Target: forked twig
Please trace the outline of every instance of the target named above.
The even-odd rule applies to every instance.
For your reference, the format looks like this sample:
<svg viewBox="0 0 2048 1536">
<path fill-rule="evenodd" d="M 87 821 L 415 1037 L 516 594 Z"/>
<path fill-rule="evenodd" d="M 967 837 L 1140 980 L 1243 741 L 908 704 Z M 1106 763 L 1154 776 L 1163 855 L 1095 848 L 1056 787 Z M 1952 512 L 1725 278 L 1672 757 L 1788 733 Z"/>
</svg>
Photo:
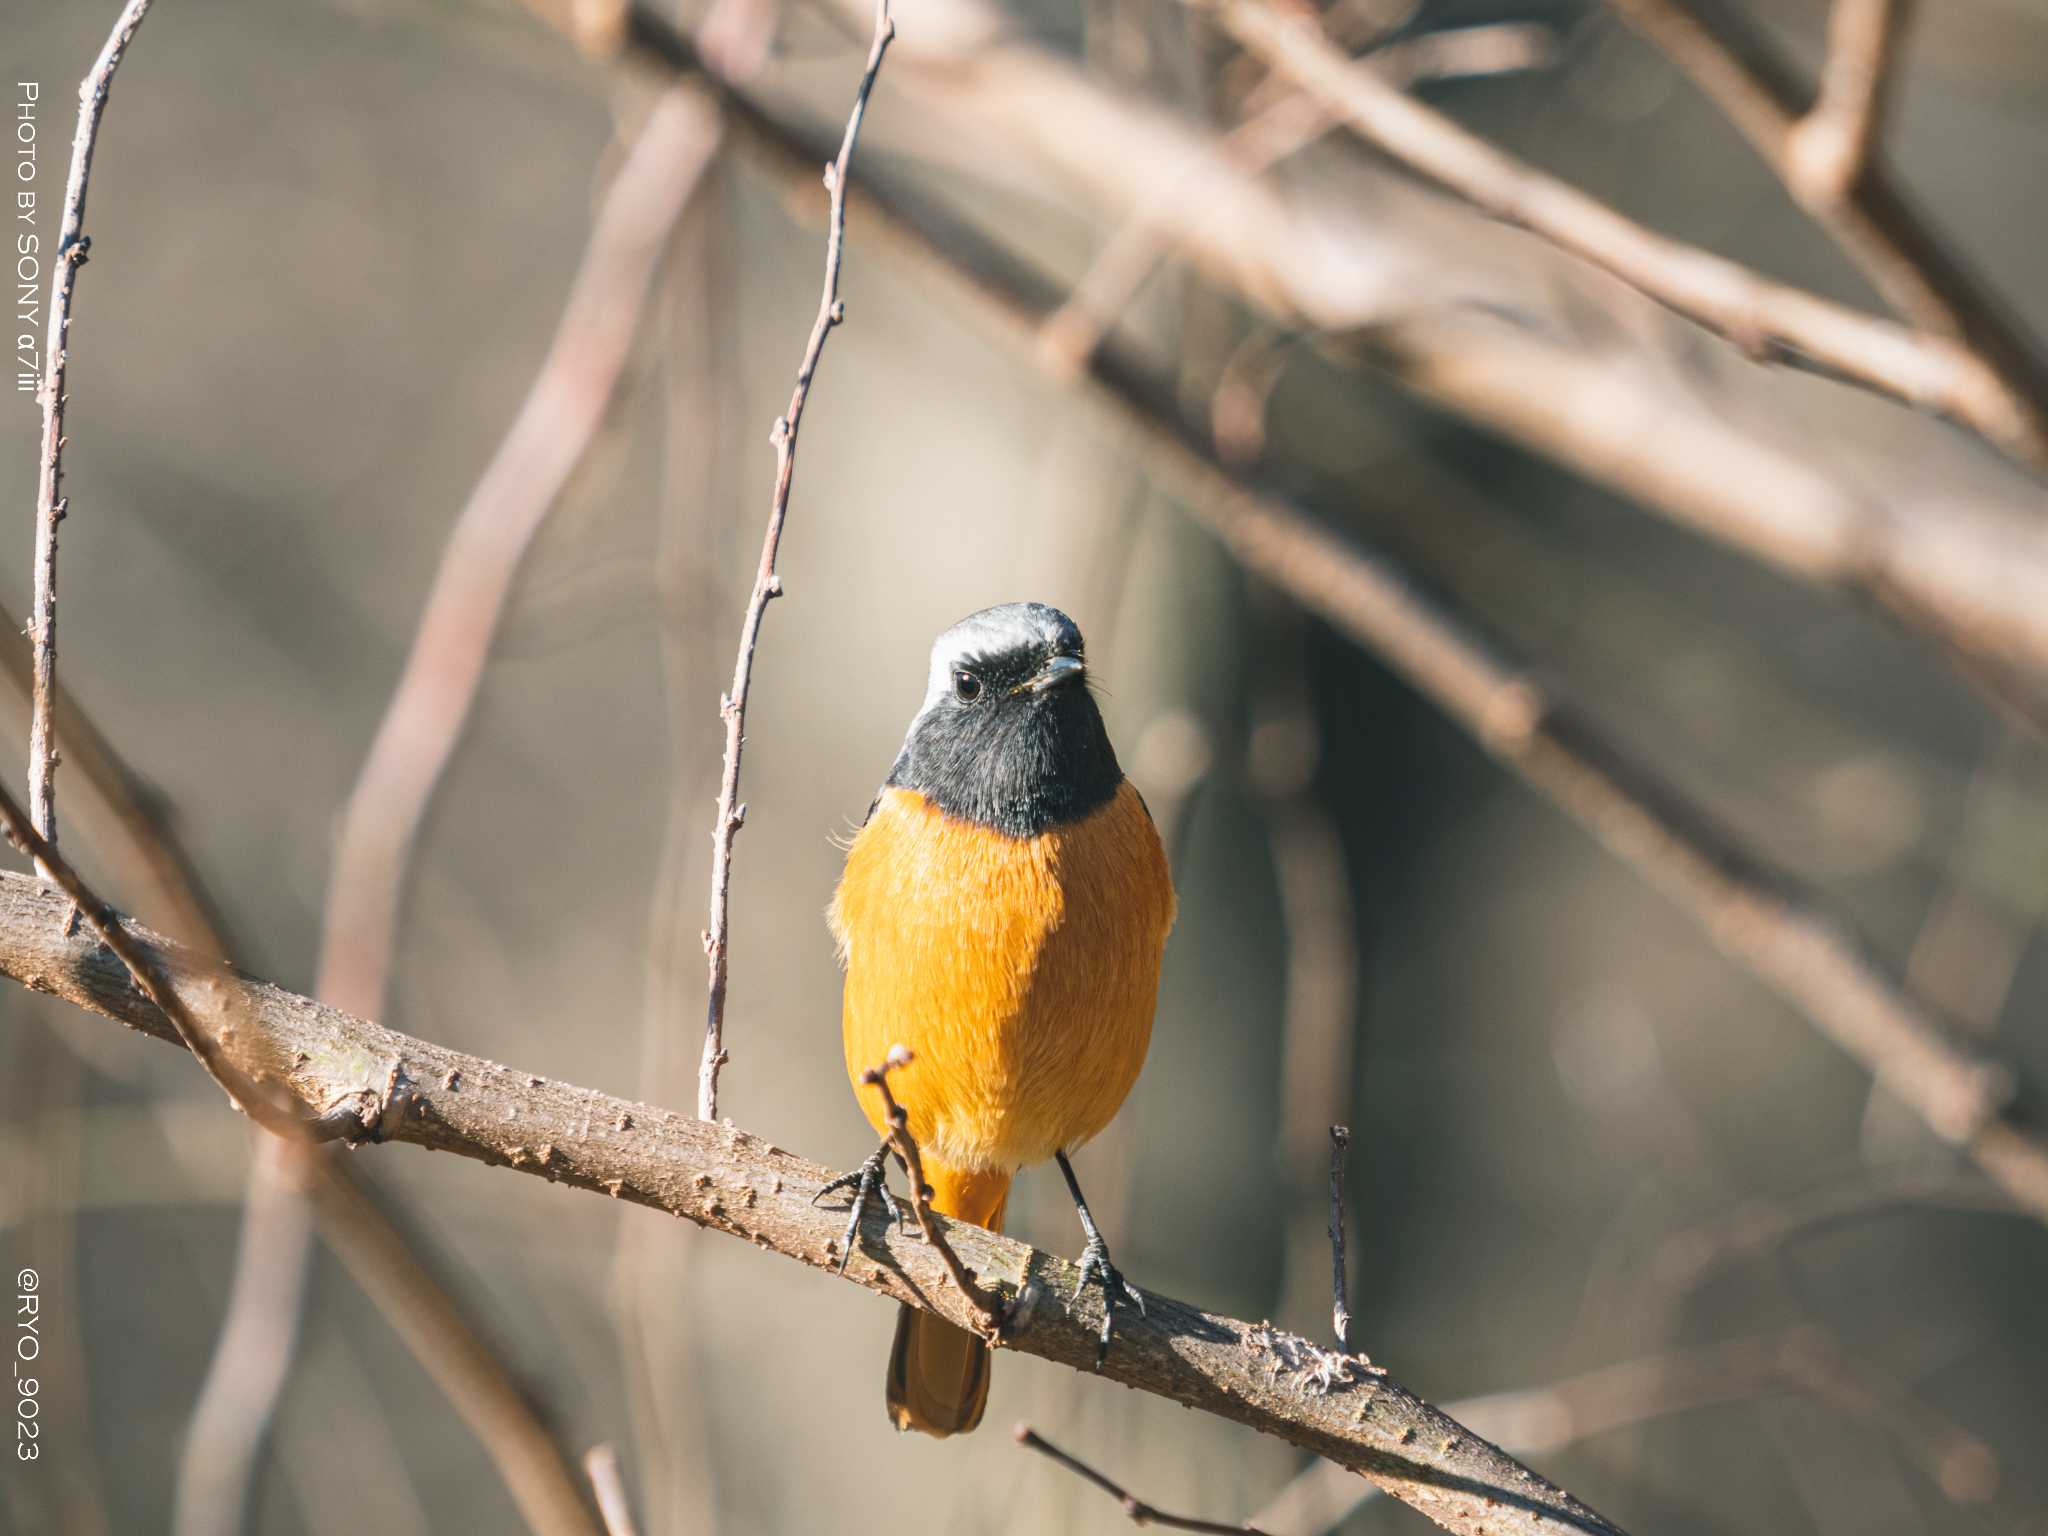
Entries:
<svg viewBox="0 0 2048 1536">
<path fill-rule="evenodd" d="M 755 649 L 767 604 L 783 591 L 776 563 L 790 496 L 801 419 L 827 337 L 846 317 L 837 293 L 844 248 L 845 188 L 867 102 L 885 53 L 896 32 L 887 0 L 877 0 L 875 31 L 868 56 L 836 158 L 825 167 L 824 181 L 830 200 L 824 284 L 820 304 L 786 412 L 770 431 L 778 467 L 761 555 L 744 617 L 731 686 L 719 705 L 725 728 L 724 765 L 714 826 L 709 925 L 703 936 L 709 971 L 705 1040 L 699 1071 L 698 1113 L 704 1120 L 716 1120 L 718 1075 L 727 1058 L 722 1037 L 729 972 L 729 895 L 733 846 L 746 814 L 739 797 L 745 718 Z"/>
<path fill-rule="evenodd" d="M 907 1113 L 895 1098 L 888 1084 L 888 1072 L 912 1064 L 915 1055 L 903 1045 L 894 1045 L 881 1065 L 863 1071 L 862 1084 L 874 1087 L 881 1096 L 889 1129 L 885 1139 L 894 1147 L 906 1170 L 914 1212 L 923 1235 L 937 1252 L 951 1280 L 978 1313 L 985 1333 L 992 1338 L 1000 1332 L 1005 1312 L 971 1276 L 936 1221 L 930 1203 L 931 1191 L 924 1178 L 920 1149 L 909 1130 Z"/>
<path fill-rule="evenodd" d="M 1119 1502 L 1125 1514 L 1133 1523 L 1222 1536 L 1264 1536 L 1257 1527 L 1250 1524 L 1229 1524 L 1167 1513 L 1139 1499 L 1114 1481 L 1085 1462 L 1047 1441 L 1024 1423 L 1019 1422 L 1012 1431 L 1018 1443 L 1045 1456 L 1101 1490 Z"/>
</svg>

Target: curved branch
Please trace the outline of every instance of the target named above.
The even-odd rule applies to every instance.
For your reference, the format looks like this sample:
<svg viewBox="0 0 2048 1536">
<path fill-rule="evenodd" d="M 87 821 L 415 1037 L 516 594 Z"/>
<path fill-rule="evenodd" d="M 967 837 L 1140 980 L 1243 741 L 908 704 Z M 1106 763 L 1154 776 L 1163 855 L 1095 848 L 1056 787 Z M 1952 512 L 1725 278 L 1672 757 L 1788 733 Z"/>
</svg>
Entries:
<svg viewBox="0 0 2048 1536">
<path fill-rule="evenodd" d="M 311 1109 L 379 1094 L 388 1104 L 376 1134 L 654 1208 L 831 1274 L 842 1216 L 810 1203 L 831 1172 L 737 1129 L 532 1075 L 415 1039 L 217 965 L 134 924 L 122 925 L 123 942 L 181 994 L 203 994 L 236 1008 L 235 1052 Z M 1300 1338 L 1148 1293 L 1144 1317 L 1127 1322 L 1100 1375 L 1281 1438 L 1359 1473 L 1449 1531 L 1477 1536 L 1622 1536 L 1615 1525 L 1385 1376 L 1338 1372 L 1319 1388 L 1309 1379 L 1324 1353 Z M 129 970 L 89 934 L 67 931 L 68 899 L 28 876 L 0 873 L 0 974 L 174 1044 L 179 1031 L 131 982 Z M 1060 1258 L 968 1225 L 934 1217 L 982 1284 L 1034 1295 L 1004 1346 L 1082 1371 L 1095 1368 L 1097 1323 L 1073 1305 L 1078 1271 Z M 860 1227 L 860 1253 L 845 1278 L 971 1329 L 977 1319 L 930 1244 L 874 1213 Z"/>
</svg>

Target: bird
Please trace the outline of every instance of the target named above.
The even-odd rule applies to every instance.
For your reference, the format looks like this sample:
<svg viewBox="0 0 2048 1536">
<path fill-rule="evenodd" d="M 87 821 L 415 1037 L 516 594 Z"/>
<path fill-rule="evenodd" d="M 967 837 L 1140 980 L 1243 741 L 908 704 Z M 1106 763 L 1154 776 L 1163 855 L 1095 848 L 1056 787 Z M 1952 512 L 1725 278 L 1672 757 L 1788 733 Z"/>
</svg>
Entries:
<svg viewBox="0 0 2048 1536">
<path fill-rule="evenodd" d="M 862 1077 L 903 1047 L 888 1081 L 917 1146 L 935 1211 L 1000 1232 L 1012 1179 L 1020 1168 L 1057 1160 L 1085 1235 L 1076 1300 L 1093 1283 L 1103 1292 L 1097 1367 L 1111 1346 L 1117 1309 L 1144 1304 L 1113 1263 L 1076 1178 L 1069 1155 L 1108 1126 L 1136 1082 L 1146 1057 L 1176 898 L 1164 850 L 1146 804 L 1121 769 L 1092 691 L 1082 633 L 1066 613 L 1040 602 L 1016 602 L 980 610 L 946 629 L 932 645 L 925 693 L 892 767 L 851 844 L 828 916 L 844 972 L 842 1030 L 846 1069 L 863 1111 L 888 1146 L 883 1095 Z M 975 1428 L 989 1393 L 990 1348 L 979 1336 L 906 1304 L 899 1314 L 886 1380 L 886 1404 L 895 1427 L 943 1437 Z M 842 1267 L 870 1191 L 887 1192 L 881 1149 L 859 1169 L 824 1187 L 855 1189 Z"/>
</svg>

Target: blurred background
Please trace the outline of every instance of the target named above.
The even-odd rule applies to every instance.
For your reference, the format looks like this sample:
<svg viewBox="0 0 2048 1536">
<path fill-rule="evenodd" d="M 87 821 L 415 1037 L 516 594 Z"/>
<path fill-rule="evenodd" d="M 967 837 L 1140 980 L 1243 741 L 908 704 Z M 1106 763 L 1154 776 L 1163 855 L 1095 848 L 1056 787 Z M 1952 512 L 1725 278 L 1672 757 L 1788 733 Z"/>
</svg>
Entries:
<svg viewBox="0 0 2048 1536">
<path fill-rule="evenodd" d="M 1640 1532 L 2048 1533 L 2048 1236 L 1669 904 L 1361 648 L 1238 569 L 1086 397 L 854 223 L 835 333 L 805 419 L 781 575 L 754 667 L 721 1112 L 807 1158 L 849 1167 L 870 1148 L 839 1061 L 837 972 L 822 917 L 842 856 L 920 696 L 930 637 L 971 609 L 1025 597 L 1063 606 L 1086 632 L 1113 738 L 1166 830 L 1182 898 L 1149 1065 L 1117 1126 L 1077 1160 L 1121 1265 L 1144 1286 L 1325 1336 L 1325 1127 L 1349 1123 L 1354 1338 L 1433 1402 L 1521 1393 L 1471 1417 L 1623 1526 Z M 166 0 L 135 40 L 100 139 L 73 339 L 59 665 L 76 701 L 146 785 L 144 805 L 187 851 L 235 961 L 296 991 L 315 988 L 337 833 L 454 528 L 544 362 L 599 209 L 665 85 L 604 49 L 604 16 L 441 0 Z M 1394 551 L 1559 684 L 1608 734 L 1858 926 L 1891 971 L 2037 1084 L 2048 1081 L 2044 744 L 1905 627 L 1682 528 L 1346 355 L 1167 241 L 1111 305 L 1114 337 L 1227 443 L 1345 535 Z M 629 345 L 610 405 L 522 557 L 464 731 L 420 825 L 380 1016 L 393 1027 L 555 1078 L 689 1110 L 702 1025 L 704 899 L 725 687 L 771 488 L 769 444 L 819 299 L 819 210 L 724 142 L 696 182 L 647 292 L 610 295 Z M 494 1464 L 328 1246 L 282 1227 L 255 1364 L 216 1363 L 241 1245 L 253 1134 L 184 1056 L 11 986 L 0 993 L 0 1249 L 44 1277 L 44 1462 L 0 1472 L 0 1528 L 15 1532 L 520 1530 Z M 944 1445 L 891 1432 L 879 1391 L 892 1318 L 873 1296 L 675 1221 L 458 1160 L 387 1147 L 351 1159 L 569 1455 L 613 1441 L 648 1533 L 1114 1531 L 1117 1505 L 1011 1441 L 1022 1418 L 1164 1508 L 1235 1522 L 1263 1511 L 1305 1467 L 1279 1442 L 1022 1356 L 1002 1357 L 985 1428 Z M 1524 235 L 1484 221 L 1336 133 L 1299 148 L 1258 183 L 1300 224 L 1234 235 L 1351 243 L 1350 296 L 1392 310 L 1446 293 L 1522 307 L 1557 354 L 1637 382 L 1642 454 L 1695 417 L 1731 427 L 1855 491 L 2041 511 L 2038 483 L 1956 428 L 1828 382 L 1767 369 Z M 1257 68 L 1174 0 L 1039 0 L 998 17 L 959 0 L 904 0 L 853 174 L 978 228 L 1070 289 L 1148 208 L 1113 191 L 1153 177 L 1143 134 L 1102 143 L 1092 173 L 1017 132 L 1073 84 L 1206 144 L 1270 102 Z M 1707 99 L 1605 4 L 1342 0 L 1326 20 L 1350 53 L 1409 46 L 1408 86 L 1462 123 L 1655 227 L 1851 304 L 1878 301 Z M 2035 0 L 1939 0 L 1914 17 L 1885 152 L 1937 227 L 2036 336 L 2048 333 L 2048 7 Z M 786 120 L 836 134 L 867 46 L 859 5 L 723 1 L 674 18 Z M 39 188 L 52 238 L 76 83 L 116 14 L 110 0 L 20 0 L 0 25 L 8 79 L 41 82 Z M 1273 1532 L 1422 1530 L 1413 1512 L 1313 1475 L 1261 1518 Z M 0 476 L 19 510 L 0 593 L 26 611 L 38 413 L 23 394 L 0 407 Z M 1014 1234 L 1071 1255 L 1081 1242 L 1057 1176 L 1038 1171 L 1011 1201 Z M 1737 8 L 1811 77 L 1827 20 L 1820 0 Z M 117 904 L 170 925 L 80 822 L 65 843 Z M 189 1448 L 211 1368 L 225 1437 L 230 1455 Z"/>
</svg>

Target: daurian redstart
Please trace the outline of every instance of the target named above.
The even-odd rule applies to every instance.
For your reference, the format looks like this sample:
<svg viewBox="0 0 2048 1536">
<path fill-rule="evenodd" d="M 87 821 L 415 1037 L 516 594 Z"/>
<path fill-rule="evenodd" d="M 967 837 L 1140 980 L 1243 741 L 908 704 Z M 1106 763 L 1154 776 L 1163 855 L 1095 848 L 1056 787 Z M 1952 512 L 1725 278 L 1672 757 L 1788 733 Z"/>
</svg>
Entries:
<svg viewBox="0 0 2048 1536">
<path fill-rule="evenodd" d="M 886 1130 L 880 1094 L 860 1079 L 901 1043 L 913 1061 L 890 1076 L 940 1213 L 1000 1231 L 1011 1180 L 1018 1168 L 1057 1158 L 1086 1233 L 1081 1285 L 1100 1284 L 1105 1304 L 1100 1347 L 1108 1349 L 1117 1305 L 1143 1304 L 1114 1267 L 1083 1199 L 1067 1155 L 1107 1126 L 1138 1077 L 1148 1048 L 1165 942 L 1176 911 L 1167 862 L 1148 809 L 1122 772 L 1089 687 L 1082 635 L 1065 613 L 1039 603 L 1015 603 L 980 611 L 945 631 L 933 645 L 927 691 L 899 755 L 852 846 L 829 916 L 845 970 L 843 1029 L 846 1065 L 860 1103 L 879 1133 Z M 989 1392 L 989 1348 L 974 1335 L 907 1305 L 900 1314 L 885 1389 L 895 1425 L 943 1437 L 974 1428 Z"/>
</svg>

